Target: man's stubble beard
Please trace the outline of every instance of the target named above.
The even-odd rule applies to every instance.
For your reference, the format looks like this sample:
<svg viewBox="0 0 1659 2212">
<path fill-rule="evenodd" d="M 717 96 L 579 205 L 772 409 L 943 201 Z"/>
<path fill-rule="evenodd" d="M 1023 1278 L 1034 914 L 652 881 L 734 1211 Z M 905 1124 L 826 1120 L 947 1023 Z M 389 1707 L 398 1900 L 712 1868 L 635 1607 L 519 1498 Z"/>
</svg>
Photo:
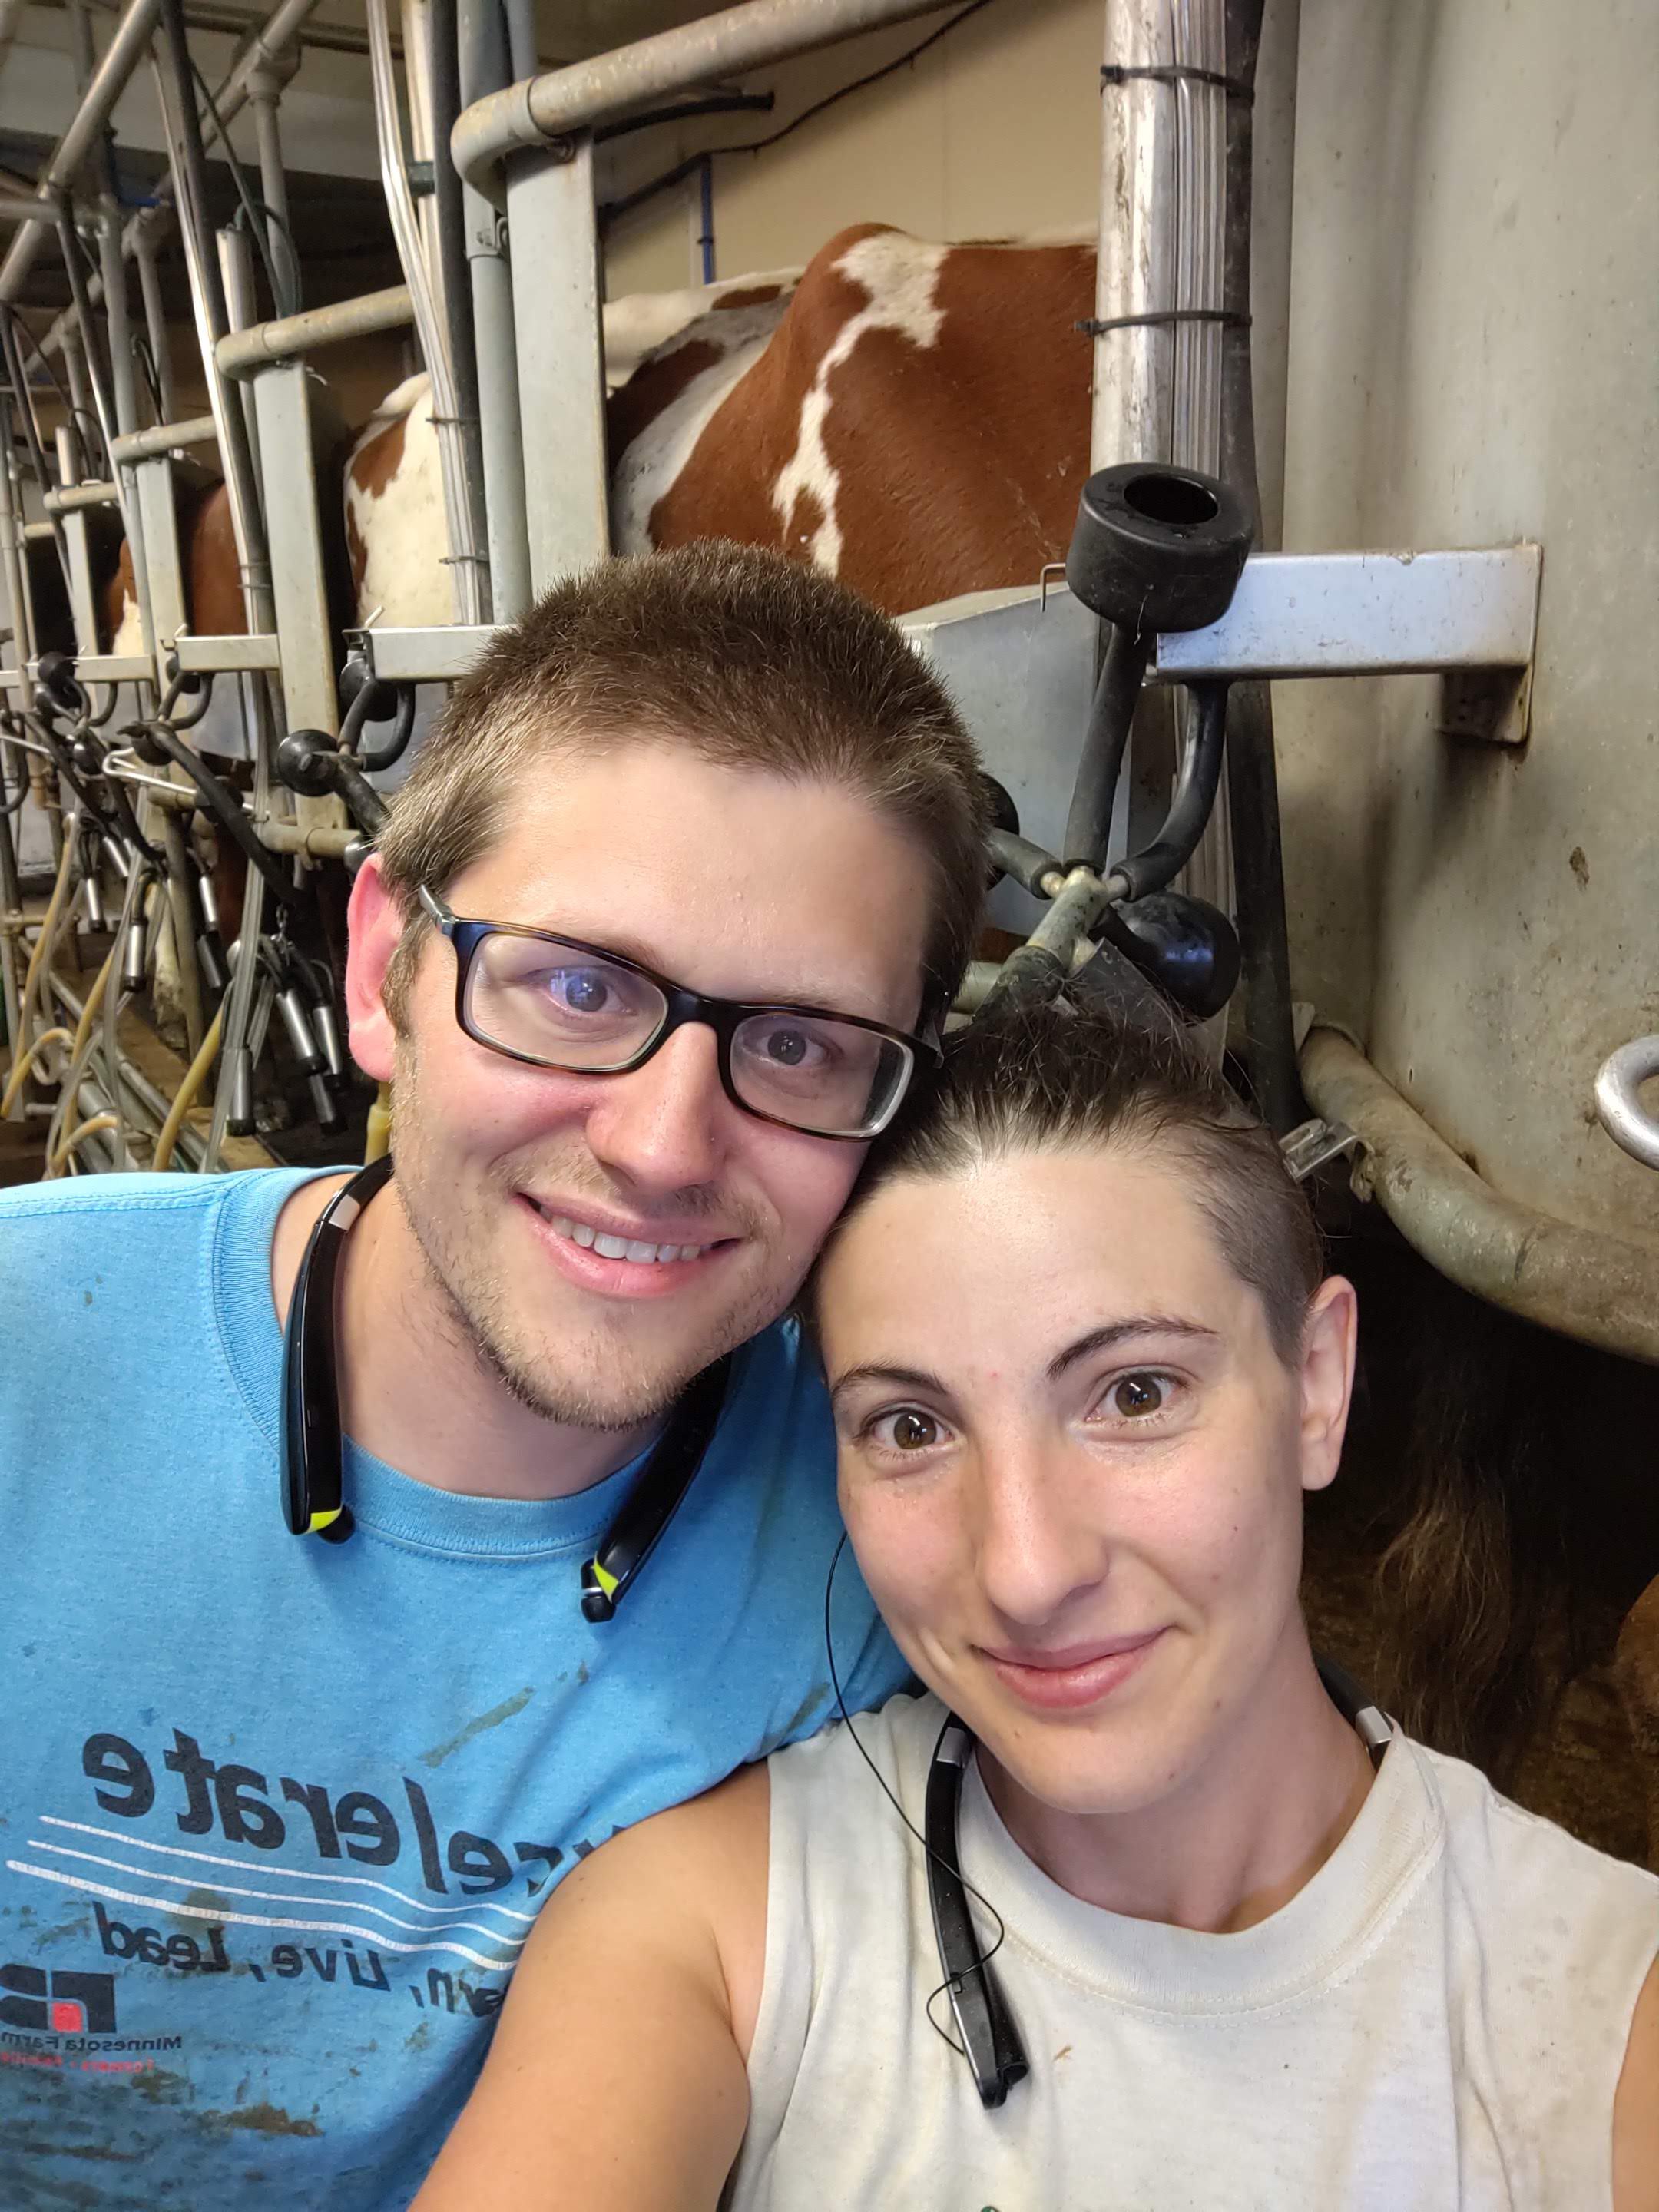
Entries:
<svg viewBox="0 0 1659 2212">
<path fill-rule="evenodd" d="M 432 1288 L 440 1328 L 457 1349 L 522 1407 L 549 1423 L 603 1432 L 621 1432 L 653 1421 L 666 1413 L 702 1368 L 757 1334 L 783 1312 L 799 1284 L 792 1280 L 781 1294 L 762 1284 L 741 1308 L 726 1316 L 712 1316 L 708 1343 L 655 1375 L 645 1371 L 625 1346 L 607 1346 L 593 1330 L 570 1364 L 586 1364 L 588 1376 L 550 1372 L 550 1356 L 526 1341 L 497 1280 L 470 1262 L 449 1232 L 452 1224 L 422 1202 L 429 1183 L 422 1139 L 415 1053 L 405 1037 L 398 1054 L 398 1082 L 405 1106 L 405 1130 L 396 1146 L 398 1170 L 392 1184 Z M 512 1176 L 502 1171 L 489 1175 L 485 1188 L 504 1208 L 515 1202 Z M 474 1249 L 489 1250 L 489 1233 L 478 1237 Z"/>
</svg>

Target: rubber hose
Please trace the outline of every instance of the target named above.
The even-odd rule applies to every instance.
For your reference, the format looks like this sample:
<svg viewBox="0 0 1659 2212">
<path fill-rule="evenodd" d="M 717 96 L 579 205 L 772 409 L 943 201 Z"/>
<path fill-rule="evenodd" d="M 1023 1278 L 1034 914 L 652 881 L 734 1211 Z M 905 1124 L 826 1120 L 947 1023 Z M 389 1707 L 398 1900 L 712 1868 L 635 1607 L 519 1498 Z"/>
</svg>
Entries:
<svg viewBox="0 0 1659 2212">
<path fill-rule="evenodd" d="M 12 1069 L 3 1093 L 0 1095 L 0 1120 L 5 1119 L 37 1054 L 56 1042 L 70 1046 L 73 1042 L 71 1034 L 66 1028 L 57 1026 L 41 1031 L 21 1053 Z"/>
<path fill-rule="evenodd" d="M 81 1123 L 67 1136 L 48 1161 L 45 1179 L 52 1179 L 60 1175 L 70 1154 L 86 1137 L 118 1127 L 117 1116 L 112 1112 L 105 1111 L 94 1115 Z"/>
<path fill-rule="evenodd" d="M 1127 886 L 1122 895 L 1126 902 L 1165 887 L 1192 856 L 1210 817 L 1218 787 L 1225 740 L 1228 684 L 1218 681 L 1192 686 L 1198 709 L 1194 729 L 1186 749 L 1169 811 L 1156 839 L 1142 851 L 1115 863 L 1111 874 Z"/>
<path fill-rule="evenodd" d="M 223 1027 L 223 1003 L 214 1015 L 202 1044 L 178 1089 L 157 1137 L 152 1161 L 152 1171 L 161 1172 L 169 1169 L 179 1136 L 187 1114 L 201 1090 L 219 1049 Z"/>
<path fill-rule="evenodd" d="M 1151 637 L 1113 626 L 1093 697 L 1066 828 L 1064 854 L 1066 867 L 1083 865 L 1099 870 L 1105 858 L 1114 802 L 1134 714 L 1153 641 Z"/>
</svg>

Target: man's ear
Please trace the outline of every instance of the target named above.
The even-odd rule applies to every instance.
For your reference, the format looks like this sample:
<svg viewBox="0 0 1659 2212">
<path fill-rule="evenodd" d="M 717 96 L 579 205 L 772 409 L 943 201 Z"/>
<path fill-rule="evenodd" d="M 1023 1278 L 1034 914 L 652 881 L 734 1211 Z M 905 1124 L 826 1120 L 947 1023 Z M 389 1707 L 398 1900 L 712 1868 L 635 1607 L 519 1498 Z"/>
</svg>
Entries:
<svg viewBox="0 0 1659 2212">
<path fill-rule="evenodd" d="M 1328 1486 L 1337 1472 L 1352 1396 L 1357 1343 L 1357 1292 L 1346 1279 L 1333 1276 L 1322 1282 L 1310 1305 L 1303 1335 L 1300 1370 L 1301 1485 L 1309 1492 Z"/>
<path fill-rule="evenodd" d="M 345 981 L 345 997 L 351 1053 L 362 1069 L 378 1083 L 392 1080 L 397 1033 L 383 1000 L 386 975 L 405 927 L 405 911 L 385 884 L 380 857 L 372 854 L 362 865 L 354 881 L 349 904 L 349 940 Z"/>
</svg>

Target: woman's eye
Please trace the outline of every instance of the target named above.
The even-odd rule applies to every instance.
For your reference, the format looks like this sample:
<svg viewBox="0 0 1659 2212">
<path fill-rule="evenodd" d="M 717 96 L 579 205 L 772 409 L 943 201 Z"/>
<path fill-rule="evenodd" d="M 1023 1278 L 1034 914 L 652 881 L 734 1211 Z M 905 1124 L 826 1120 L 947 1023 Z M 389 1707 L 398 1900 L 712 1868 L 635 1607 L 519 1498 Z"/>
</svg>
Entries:
<svg viewBox="0 0 1659 2212">
<path fill-rule="evenodd" d="M 900 1453 L 910 1453 L 930 1449 L 940 1441 L 942 1434 L 940 1425 L 933 1416 L 915 1409 L 906 1409 L 877 1417 L 866 1433 L 872 1440 Z"/>
<path fill-rule="evenodd" d="M 1165 1378 L 1152 1373 L 1136 1373 L 1119 1378 L 1107 1393 L 1107 1405 L 1114 1413 L 1128 1419 L 1141 1419 L 1163 1411 L 1170 1395 Z"/>
</svg>

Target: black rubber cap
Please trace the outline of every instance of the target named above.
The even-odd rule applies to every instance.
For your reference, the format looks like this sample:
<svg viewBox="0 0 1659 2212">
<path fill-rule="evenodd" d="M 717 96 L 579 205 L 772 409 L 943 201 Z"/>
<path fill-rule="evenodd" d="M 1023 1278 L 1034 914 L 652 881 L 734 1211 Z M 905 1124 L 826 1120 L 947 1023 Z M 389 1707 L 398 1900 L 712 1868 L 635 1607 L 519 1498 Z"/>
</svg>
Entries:
<svg viewBox="0 0 1659 2212">
<path fill-rule="evenodd" d="M 275 768 L 279 781 L 300 795 L 319 797 L 335 791 L 337 781 L 331 771 L 331 757 L 338 751 L 335 740 L 325 732 L 309 729 L 297 729 L 283 736 L 276 751 Z"/>
<path fill-rule="evenodd" d="M 1242 497 L 1221 481 L 1194 471 L 1152 463 L 1131 463 L 1102 471 L 1089 478 L 1080 497 L 1079 516 L 1066 560 L 1066 579 L 1073 593 L 1099 617 L 1134 633 L 1178 631 L 1202 628 L 1221 617 L 1231 599 L 1252 542 L 1253 529 Z"/>
</svg>

